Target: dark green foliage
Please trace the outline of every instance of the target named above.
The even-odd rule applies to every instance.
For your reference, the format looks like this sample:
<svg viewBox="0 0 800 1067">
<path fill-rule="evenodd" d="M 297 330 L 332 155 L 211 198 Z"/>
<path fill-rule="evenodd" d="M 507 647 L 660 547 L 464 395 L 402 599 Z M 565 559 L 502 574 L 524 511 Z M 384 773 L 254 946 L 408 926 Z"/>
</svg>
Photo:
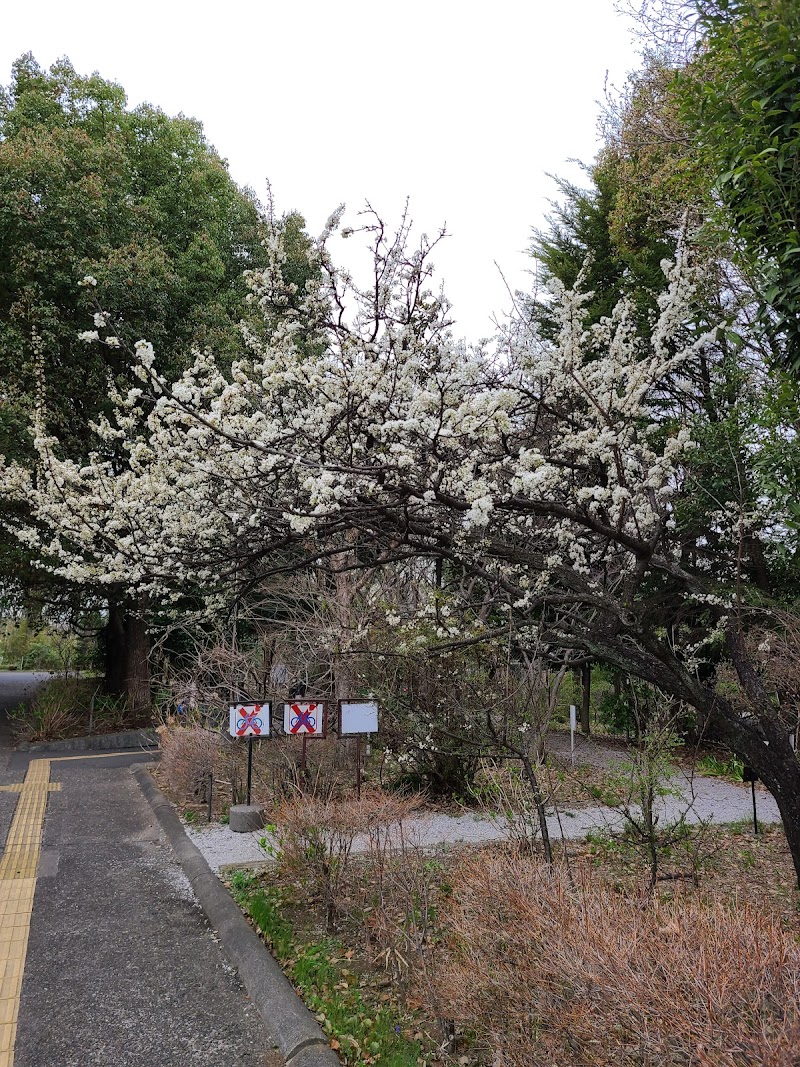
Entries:
<svg viewBox="0 0 800 1067">
<path fill-rule="evenodd" d="M 675 253 L 675 238 L 667 234 L 650 234 L 648 241 L 635 248 L 621 244 L 613 228 L 620 192 L 618 168 L 608 156 L 587 170 L 592 183 L 588 189 L 582 189 L 562 179 L 556 179 L 563 201 L 554 203 L 547 230 L 535 231 L 531 252 L 541 265 L 544 280 L 556 279 L 567 288 L 574 288 L 582 271 L 582 289 L 593 294 L 587 305 L 591 323 L 610 316 L 619 300 L 625 295 L 632 298 L 644 326 L 655 311 L 655 296 L 663 287 L 664 277 L 659 263 Z M 532 315 L 547 336 L 554 337 L 556 329 L 546 300 L 532 305 Z"/>
<path fill-rule="evenodd" d="M 795 0 L 696 0 L 704 32 L 703 44 L 681 79 L 684 111 L 695 132 L 698 156 L 715 179 L 716 191 L 729 216 L 736 252 L 774 315 L 764 318 L 787 342 L 786 361 L 796 372 L 800 369 L 800 121 L 800 7 Z"/>
<path fill-rule="evenodd" d="M 585 288 L 594 294 L 588 306 L 592 322 L 604 315 L 610 315 L 619 298 L 624 266 L 614 247 L 609 230 L 609 217 L 614 201 L 614 192 L 609 183 L 594 183 L 592 188 L 584 190 L 562 179 L 556 179 L 559 192 L 564 199 L 554 205 L 547 230 L 535 231 L 531 252 L 542 266 L 545 279 L 556 278 L 567 288 L 574 288 L 581 271 L 585 269 Z M 546 304 L 542 309 L 542 322 L 550 336 L 555 332 Z"/>
<path fill-rule="evenodd" d="M 109 378 L 122 374 L 125 359 L 114 360 L 112 350 L 79 342 L 78 333 L 92 327 L 91 304 L 95 298 L 113 313 L 129 343 L 143 336 L 155 344 L 160 365 L 170 373 L 185 365 L 194 344 L 231 354 L 238 344 L 237 324 L 245 309 L 242 272 L 263 260 L 257 202 L 237 187 L 194 119 L 169 117 L 149 104 L 128 111 L 123 89 L 96 76 L 80 78 L 66 59 L 44 72 L 28 54 L 14 64 L 11 84 L 0 100 L 0 225 L 5 250 L 0 271 L 0 371 L 7 394 L 0 415 L 0 441 L 12 456 L 27 451 L 24 431 L 35 397 L 38 336 L 48 422 L 64 448 L 80 456 L 89 445 L 88 423 L 107 402 Z M 97 290 L 79 288 L 85 274 L 97 278 Z"/>
<path fill-rule="evenodd" d="M 123 88 L 95 74 L 82 78 L 65 58 L 46 71 L 28 54 L 14 63 L 10 86 L 0 92 L 0 230 L 3 240 L 0 280 L 0 457 L 31 465 L 34 461 L 29 425 L 38 399 L 42 399 L 46 430 L 56 436 L 61 453 L 80 459 L 97 445 L 90 422 L 108 409 L 111 384 L 126 390 L 131 383 L 126 351 L 79 340 L 79 333 L 92 329 L 96 304 L 113 314 L 112 328 L 129 346 L 142 337 L 154 343 L 158 368 L 172 378 L 191 362 L 193 348 L 212 348 L 223 367 L 242 352 L 240 320 L 256 323 L 243 272 L 266 265 L 264 213 L 252 193 L 238 188 L 196 119 L 168 116 L 149 103 L 129 110 Z M 34 590 L 38 601 L 68 594 L 52 577 L 44 584 L 29 554 L 3 528 L 2 519 L 15 520 L 7 502 L 0 509 L 0 594 L 17 606 Z M 310 273 L 305 251 L 309 242 L 299 215 L 282 220 L 289 252 L 284 267 L 301 294 Z M 96 278 L 96 287 L 80 286 L 86 275 Z M 102 589 L 100 601 L 115 591 Z"/>
</svg>

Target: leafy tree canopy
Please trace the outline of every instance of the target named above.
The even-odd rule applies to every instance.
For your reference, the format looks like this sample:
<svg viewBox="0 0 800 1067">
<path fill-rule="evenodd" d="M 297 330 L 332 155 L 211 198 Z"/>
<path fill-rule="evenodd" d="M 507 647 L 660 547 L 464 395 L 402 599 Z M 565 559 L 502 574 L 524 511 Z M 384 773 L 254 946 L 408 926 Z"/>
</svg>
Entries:
<svg viewBox="0 0 800 1067">
<path fill-rule="evenodd" d="M 715 177 L 715 192 L 728 214 L 734 247 L 742 264 L 754 279 L 760 295 L 775 313 L 772 322 L 776 332 L 787 339 L 786 362 L 796 371 L 800 370 L 800 103 L 800 8 L 794 0 L 696 0 L 703 36 L 691 62 L 686 66 L 680 79 L 683 112 L 692 126 L 699 163 Z"/>
<path fill-rule="evenodd" d="M 232 352 L 238 339 L 236 324 L 245 310 L 242 271 L 263 261 L 255 196 L 238 188 L 196 121 L 182 116 L 172 118 L 147 103 L 129 111 L 123 88 L 96 75 L 81 78 L 65 58 L 45 71 L 27 54 L 14 64 L 11 84 L 0 96 L 0 227 L 4 235 L 4 255 L 0 270 L 0 374 L 7 388 L 0 418 L 0 444 L 6 452 L 20 448 L 20 423 L 26 421 L 34 399 L 37 359 L 41 359 L 49 424 L 69 451 L 85 451 L 87 421 L 103 408 L 108 392 L 108 376 L 120 370 L 109 351 L 98 351 L 78 341 L 79 332 L 91 327 L 90 302 L 96 296 L 115 312 L 129 341 L 147 335 L 168 365 L 179 368 L 192 346 L 212 346 L 223 355 Z M 98 287 L 90 294 L 78 284 L 85 275 L 95 277 Z"/>
<path fill-rule="evenodd" d="M 251 191 L 239 189 L 196 119 L 170 116 L 148 103 L 130 110 L 122 87 L 95 74 L 81 77 L 66 58 L 44 71 L 30 54 L 14 62 L 10 84 L 0 91 L 0 231 L 4 236 L 0 273 L 0 457 L 32 463 L 31 415 L 40 397 L 47 431 L 57 437 L 64 453 L 81 460 L 96 446 L 91 421 L 109 409 L 110 386 L 131 384 L 124 349 L 83 343 L 78 335 L 92 328 L 96 304 L 113 309 L 113 331 L 130 344 L 144 336 L 155 345 L 161 363 L 179 375 L 195 348 L 211 348 L 226 366 L 240 349 L 239 321 L 252 316 L 243 271 L 265 265 L 264 212 Z M 0 541 L 0 589 L 12 600 L 41 580 L 28 552 L 14 541 Z M 279 220 L 285 239 L 284 271 L 301 292 L 310 276 L 305 250 L 308 243 L 299 214 Z M 13 517 L 13 504 L 4 500 L 2 517 Z M 37 596 L 57 593 L 52 581 Z M 95 279 L 96 286 L 80 285 L 86 275 Z"/>
</svg>

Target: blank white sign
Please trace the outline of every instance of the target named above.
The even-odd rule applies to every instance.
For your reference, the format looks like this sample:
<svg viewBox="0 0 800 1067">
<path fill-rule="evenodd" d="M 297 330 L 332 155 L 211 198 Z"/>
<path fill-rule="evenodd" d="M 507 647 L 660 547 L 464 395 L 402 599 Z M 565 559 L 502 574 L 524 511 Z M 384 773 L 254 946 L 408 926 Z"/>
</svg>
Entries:
<svg viewBox="0 0 800 1067">
<path fill-rule="evenodd" d="M 341 706 L 340 731 L 341 735 L 352 734 L 365 734 L 378 732 L 378 704 L 374 702 L 359 703 L 342 701 Z"/>
</svg>

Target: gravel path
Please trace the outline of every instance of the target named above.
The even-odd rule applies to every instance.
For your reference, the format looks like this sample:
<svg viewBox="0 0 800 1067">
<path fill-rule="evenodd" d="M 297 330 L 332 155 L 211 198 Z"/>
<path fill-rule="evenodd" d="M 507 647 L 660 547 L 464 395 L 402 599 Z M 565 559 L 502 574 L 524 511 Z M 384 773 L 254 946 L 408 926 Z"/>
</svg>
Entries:
<svg viewBox="0 0 800 1067">
<path fill-rule="evenodd" d="M 750 789 L 721 779 L 698 776 L 690 777 L 682 772 L 669 784 L 680 795 L 663 798 L 660 802 L 660 821 L 677 818 L 690 806 L 686 820 L 693 824 L 704 822 L 725 824 L 752 820 L 752 801 Z M 406 821 L 405 830 L 408 839 L 421 846 L 467 843 L 477 844 L 507 838 L 509 829 L 501 815 L 494 819 L 469 813 L 457 816 L 431 813 Z M 265 833 L 234 834 L 226 825 L 213 824 L 206 827 L 186 825 L 186 831 L 214 871 L 231 864 L 247 865 L 270 861 L 258 843 Z M 594 830 L 620 830 L 624 822 L 620 814 L 607 807 L 592 807 L 572 811 L 568 809 L 548 817 L 548 828 L 553 840 L 582 838 Z M 625 759 L 624 751 L 581 739 L 580 747 L 576 746 L 576 762 L 598 766 L 608 766 Z M 764 788 L 756 786 L 758 818 L 763 823 L 780 823 L 780 816 L 774 799 Z M 555 735 L 547 742 L 551 751 L 569 754 L 569 738 Z M 353 848 L 359 852 L 367 847 L 367 841 L 357 839 Z"/>
</svg>

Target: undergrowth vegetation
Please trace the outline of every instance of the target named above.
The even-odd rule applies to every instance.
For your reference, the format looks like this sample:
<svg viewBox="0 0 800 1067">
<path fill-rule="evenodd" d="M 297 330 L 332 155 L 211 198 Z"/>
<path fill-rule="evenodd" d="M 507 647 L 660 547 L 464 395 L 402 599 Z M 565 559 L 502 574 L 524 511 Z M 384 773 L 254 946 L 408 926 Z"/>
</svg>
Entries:
<svg viewBox="0 0 800 1067">
<path fill-rule="evenodd" d="M 414 1064 L 440 1062 L 515 1067 L 561 1063 L 585 1067 L 624 1065 L 724 1067 L 793 1067 L 800 1034 L 800 954 L 796 926 L 796 901 L 775 894 L 790 860 L 779 830 L 744 844 L 733 834 L 719 830 L 718 849 L 708 849 L 713 877 L 660 883 L 656 893 L 648 888 L 647 865 L 632 852 L 620 866 L 616 856 L 576 845 L 550 865 L 525 842 L 448 850 L 427 848 L 415 835 L 409 802 L 373 789 L 358 800 L 296 795 L 281 807 L 265 845 L 276 862 L 262 873 L 233 872 L 233 894 L 269 943 L 346 1064 Z"/>
<path fill-rule="evenodd" d="M 353 963 L 353 952 L 345 947 L 338 938 L 327 936 L 305 940 L 299 939 L 283 914 L 289 891 L 272 887 L 258 888 L 256 879 L 245 872 L 234 872 L 230 882 L 233 895 L 268 942 L 307 1005 L 312 1011 L 344 1063 L 350 1065 L 380 1063 L 389 1067 L 416 1067 L 423 1054 L 423 1035 L 414 1038 L 413 1017 L 380 981 L 376 982 L 367 974 L 358 974 Z"/>
<path fill-rule="evenodd" d="M 124 699 L 103 694 L 100 679 L 57 676 L 44 683 L 30 702 L 18 706 L 10 715 L 13 732 L 17 740 L 37 742 L 110 732 L 149 725 L 149 717 L 132 713 Z"/>
<path fill-rule="evenodd" d="M 799 1036 L 800 952 L 796 936 L 772 916 L 745 904 L 736 908 L 692 897 L 666 904 L 648 894 L 620 893 L 583 870 L 573 879 L 564 867 L 550 868 L 503 852 L 489 851 L 459 863 L 448 910 L 442 917 L 442 984 L 449 1013 L 490 1052 L 493 1065 L 514 1067 L 557 1062 L 585 1065 L 704 1063 L 716 1067 L 794 1063 Z"/>
</svg>

